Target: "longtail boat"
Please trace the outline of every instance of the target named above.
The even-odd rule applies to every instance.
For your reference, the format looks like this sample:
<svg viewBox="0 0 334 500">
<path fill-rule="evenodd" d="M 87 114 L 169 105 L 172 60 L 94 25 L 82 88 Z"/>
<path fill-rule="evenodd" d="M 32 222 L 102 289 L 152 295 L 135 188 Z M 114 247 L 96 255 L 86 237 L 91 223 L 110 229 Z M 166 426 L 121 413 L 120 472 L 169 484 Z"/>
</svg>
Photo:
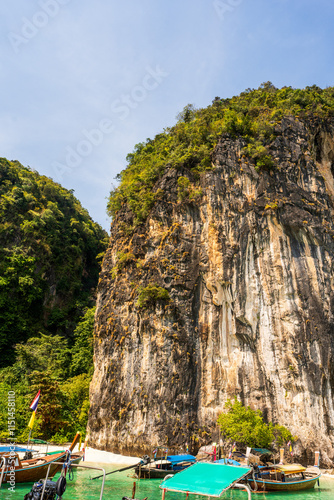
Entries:
<svg viewBox="0 0 334 500">
<path fill-rule="evenodd" d="M 18 483 L 33 482 L 38 480 L 46 474 L 49 464 L 51 464 L 50 473 L 50 477 L 52 477 L 59 471 L 61 467 L 58 463 L 64 461 L 67 452 L 65 452 L 54 455 L 34 458 L 27 460 L 20 460 L 19 456 L 16 453 L 3 455 L 2 458 L 2 465 L 0 469 L 0 483 L 12 483 L 10 482 Z M 57 461 L 57 464 L 52 464 Z"/>
<path fill-rule="evenodd" d="M 21 483 L 38 481 L 41 477 L 45 476 L 50 465 L 49 477 L 53 477 L 61 468 L 60 462 L 64 461 L 67 455 L 67 451 L 63 451 L 56 454 L 41 456 L 25 460 L 20 460 L 19 455 L 15 452 L 6 453 L 0 456 L 0 488 L 3 483 Z M 69 448 L 69 452 L 73 450 L 79 438 L 81 436 L 77 433 L 72 443 Z"/>
<path fill-rule="evenodd" d="M 158 478 L 160 479 L 165 477 L 168 475 L 172 475 L 183 470 L 196 462 L 196 458 L 192 455 L 187 454 L 183 455 L 167 455 L 166 459 L 162 459 L 155 460 L 144 465 L 138 464 L 135 469 L 135 472 L 138 478 L 154 479 Z"/>
<path fill-rule="evenodd" d="M 315 470 L 313 471 L 308 470 L 300 464 L 289 464 L 283 465 L 282 464 L 269 466 L 261 467 L 255 472 L 247 478 L 247 482 L 254 491 L 300 491 L 314 488 L 315 484 L 318 482 L 321 475 L 320 471 Z"/>
<path fill-rule="evenodd" d="M 192 455 L 188 454 L 168 455 L 168 449 L 164 446 L 157 446 L 153 452 L 154 458 L 150 458 L 149 456 L 145 455 L 140 463 L 135 467 L 135 473 L 138 478 L 146 478 L 150 479 L 157 478 L 162 479 L 168 475 L 172 475 L 183 470 L 196 462 L 196 457 Z"/>
<path fill-rule="evenodd" d="M 66 490 L 66 473 L 67 467 L 80 467 L 85 469 L 89 469 L 102 471 L 102 475 L 97 477 L 103 477 L 99 499 L 99 500 L 103 500 L 103 496 L 105 481 L 106 474 L 104 469 L 99 467 L 78 464 L 74 464 L 69 462 L 67 462 L 63 468 L 64 464 L 59 462 L 54 465 L 59 465 L 62 469 L 61 474 L 57 481 L 50 480 L 50 471 L 51 467 L 49 465 L 45 478 L 35 482 L 30 492 L 25 495 L 24 500 L 45 499 L 52 500 L 61 499 Z"/>
</svg>

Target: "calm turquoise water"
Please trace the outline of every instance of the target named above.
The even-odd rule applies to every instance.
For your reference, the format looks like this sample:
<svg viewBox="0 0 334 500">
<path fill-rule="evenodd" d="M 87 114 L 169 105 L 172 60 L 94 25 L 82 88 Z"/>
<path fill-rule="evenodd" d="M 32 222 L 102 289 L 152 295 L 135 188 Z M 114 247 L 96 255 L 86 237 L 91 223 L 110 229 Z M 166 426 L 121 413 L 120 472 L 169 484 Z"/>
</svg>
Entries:
<svg viewBox="0 0 334 500">
<path fill-rule="evenodd" d="M 99 472 L 83 470 L 76 471 L 72 482 L 68 481 L 66 491 L 62 500 L 98 500 L 100 491 L 101 479 L 91 481 L 90 478 L 100 474 Z M 252 495 L 252 499 L 257 500 L 282 500 L 286 499 L 297 500 L 334 500 L 334 479 L 324 477 L 320 479 L 320 489 L 317 487 L 313 490 L 297 493 L 272 493 Z M 132 490 L 134 479 L 130 477 L 131 471 L 117 473 L 107 476 L 104 491 L 104 500 L 121 500 L 123 496 L 132 496 Z M 136 493 L 136 498 L 143 499 L 147 496 L 149 500 L 161 500 L 161 491 L 159 488 L 160 480 L 147 480 L 143 479 L 137 482 Z M 32 485 L 17 485 L 14 493 L 8 490 L 7 485 L 4 485 L 0 491 L 0 500 L 23 500 L 25 494 L 29 492 Z M 224 500 L 247 500 L 247 493 L 239 491 L 231 490 L 220 497 Z M 185 500 L 186 496 L 181 494 L 169 492 L 166 495 L 166 500 Z M 104 465 L 106 472 L 120 468 L 119 464 L 116 466 Z M 190 495 L 189 500 L 202 500 L 207 498 L 194 495 Z"/>
</svg>

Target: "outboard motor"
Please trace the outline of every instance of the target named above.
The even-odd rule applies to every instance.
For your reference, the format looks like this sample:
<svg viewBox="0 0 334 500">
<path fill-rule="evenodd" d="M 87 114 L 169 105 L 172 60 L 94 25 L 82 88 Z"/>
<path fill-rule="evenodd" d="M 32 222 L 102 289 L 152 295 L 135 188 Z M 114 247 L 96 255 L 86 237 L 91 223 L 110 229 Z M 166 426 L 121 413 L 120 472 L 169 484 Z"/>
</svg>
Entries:
<svg viewBox="0 0 334 500">
<path fill-rule="evenodd" d="M 146 465 L 150 463 L 151 461 L 150 457 L 148 455 L 144 455 L 141 460 L 141 464 L 144 465 Z"/>
<path fill-rule="evenodd" d="M 138 499 L 133 499 L 129 497 L 123 497 L 122 500 L 136 500 Z M 146 497 L 142 500 L 147 500 L 148 497 Z"/>
<path fill-rule="evenodd" d="M 254 464 L 253 467 L 253 475 L 254 473 L 256 477 L 261 477 L 260 469 L 259 468 L 258 464 Z"/>
<path fill-rule="evenodd" d="M 61 499 L 66 489 L 66 479 L 61 476 L 56 482 L 51 480 L 47 480 L 44 493 L 43 500 L 55 500 L 57 496 L 57 498 Z M 46 480 L 40 480 L 34 484 L 30 492 L 24 496 L 24 500 L 40 500 L 42 495 L 43 487 Z"/>
</svg>

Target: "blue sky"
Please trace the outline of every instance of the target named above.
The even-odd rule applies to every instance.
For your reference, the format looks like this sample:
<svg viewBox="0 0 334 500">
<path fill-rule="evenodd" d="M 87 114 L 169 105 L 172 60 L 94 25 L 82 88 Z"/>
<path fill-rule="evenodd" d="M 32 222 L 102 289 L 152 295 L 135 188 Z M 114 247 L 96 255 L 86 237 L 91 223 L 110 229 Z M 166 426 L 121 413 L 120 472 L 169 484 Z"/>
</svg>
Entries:
<svg viewBox="0 0 334 500">
<path fill-rule="evenodd" d="M 177 115 L 188 102 L 200 108 L 209 105 L 216 96 L 226 98 L 270 80 L 278 87 L 289 85 L 302 88 L 314 84 L 323 87 L 334 85 L 333 38 L 334 3 L 330 0 L 183 0 L 156 1 L 72 0 L 13 0 L 2 5 L 0 52 L 0 87 L 2 106 L 0 117 L 0 156 L 15 159 L 71 189 L 94 219 L 108 230 L 110 221 L 106 214 L 107 198 L 116 176 L 126 165 L 125 156 L 133 150 L 135 144 L 155 135 L 175 123 Z"/>
</svg>

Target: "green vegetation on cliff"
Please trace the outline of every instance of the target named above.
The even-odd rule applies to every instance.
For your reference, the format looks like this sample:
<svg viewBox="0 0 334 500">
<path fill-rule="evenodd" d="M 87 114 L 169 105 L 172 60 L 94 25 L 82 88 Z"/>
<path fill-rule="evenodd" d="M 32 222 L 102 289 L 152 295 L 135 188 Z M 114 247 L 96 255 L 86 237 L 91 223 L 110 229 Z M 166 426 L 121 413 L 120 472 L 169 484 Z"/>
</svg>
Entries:
<svg viewBox="0 0 334 500">
<path fill-rule="evenodd" d="M 266 448 L 274 446 L 281 446 L 289 441 L 293 442 L 294 438 L 289 430 L 283 426 L 279 425 L 267 424 L 263 421 L 263 416 L 261 410 L 253 410 L 249 407 L 242 406 L 242 403 L 235 398 L 233 402 L 229 400 L 225 403 L 226 413 L 221 413 L 217 421 L 223 438 L 227 441 L 236 442 L 245 446 L 249 446 L 255 448 Z"/>
<path fill-rule="evenodd" d="M 17 162 L 10 162 L 5 159 L 0 159 L 0 350 L 0 367 L 13 364 L 15 355 L 13 346 L 41 333 L 58 334 L 71 339 L 76 325 L 85 307 L 93 305 L 92 293 L 97 283 L 100 266 L 97 257 L 105 251 L 107 244 L 107 234 L 99 225 L 93 222 L 88 213 L 72 193 L 50 179 L 22 166 Z"/>
<path fill-rule="evenodd" d="M 93 337 L 95 290 L 98 280 L 101 259 L 107 247 L 108 241 L 107 233 L 95 223 L 73 194 L 48 178 L 19 164 L 2 158 L 0 162 L 0 375 L 0 440 L 9 438 L 7 426 L 7 391 L 14 391 L 16 396 L 16 427 L 15 440 L 25 440 L 28 434 L 29 406 L 39 388 L 42 394 L 34 428 L 34 436 L 47 439 L 64 440 L 71 439 L 77 430 L 85 431 L 89 406 L 89 385 L 93 370 Z"/>
<path fill-rule="evenodd" d="M 132 211 L 136 223 L 144 221 L 154 203 L 163 194 L 158 190 L 154 191 L 154 184 L 163 174 L 168 167 L 190 170 L 196 180 L 204 170 L 213 168 L 212 155 L 221 134 L 226 133 L 234 137 L 243 137 L 247 145 L 243 154 L 253 159 L 258 170 L 274 168 L 275 162 L 268 152 L 267 147 L 275 136 L 274 127 L 286 114 L 301 118 L 317 116 L 323 118 L 334 115 L 334 87 L 322 89 L 314 85 L 301 90 L 288 87 L 278 89 L 269 82 L 263 84 L 257 89 L 248 89 L 237 96 L 227 99 L 216 98 L 208 108 L 196 110 L 190 105 L 186 106 L 180 115 L 177 124 L 145 142 L 136 145 L 133 152 L 127 156 L 128 165 L 119 175 L 120 184 L 110 195 L 108 206 L 109 215 L 114 216 L 125 205 Z M 187 186 L 181 186 L 181 198 Z"/>
<path fill-rule="evenodd" d="M 137 302 L 137 306 L 140 308 L 147 308 L 154 305 L 158 302 L 166 302 L 170 300 L 169 294 L 167 290 L 155 284 L 149 284 L 148 286 L 139 288 L 139 294 Z"/>
<path fill-rule="evenodd" d="M 16 431 L 12 439 L 23 442 L 27 440 L 29 431 L 27 426 L 31 414 L 29 407 L 36 393 L 41 389 L 41 395 L 32 436 L 59 442 L 71 441 L 76 431 L 80 431 L 84 436 L 86 428 L 89 406 L 89 386 L 93 372 L 93 331 L 95 307 L 87 310 L 75 329 L 74 336 L 74 344 L 71 349 L 68 341 L 59 335 L 43 335 L 31 338 L 25 343 L 17 344 L 15 348 L 16 361 L 12 366 L 0 369 L 0 441 L 10 438 L 7 427 L 7 404 L 9 391 L 15 392 Z"/>
</svg>

